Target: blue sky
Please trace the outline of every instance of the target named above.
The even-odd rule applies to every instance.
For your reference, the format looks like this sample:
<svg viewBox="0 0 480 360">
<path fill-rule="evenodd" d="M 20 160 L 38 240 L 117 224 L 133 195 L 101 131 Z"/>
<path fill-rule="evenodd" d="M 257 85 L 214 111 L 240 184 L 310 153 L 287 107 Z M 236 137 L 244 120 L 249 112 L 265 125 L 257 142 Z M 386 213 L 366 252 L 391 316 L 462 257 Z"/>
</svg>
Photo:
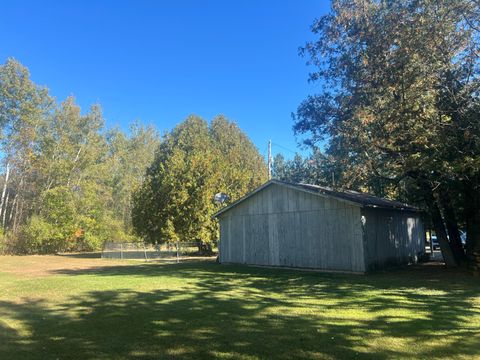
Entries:
<svg viewBox="0 0 480 360">
<path fill-rule="evenodd" d="M 146 124 L 154 124 L 160 131 L 169 130 L 192 113 L 209 120 L 219 113 L 238 123 L 264 155 L 268 139 L 288 149 L 296 150 L 297 141 L 293 135 L 291 114 L 306 96 L 316 91 L 316 86 L 307 82 L 309 69 L 298 55 L 298 47 L 313 38 L 309 28 L 314 19 L 326 13 L 331 5 L 326 0 L 238 1 L 186 1 L 18 1 L 3 2 L 0 14 L 0 62 L 4 62 L 7 57 L 14 57 L 30 69 L 33 81 L 46 86 L 59 101 L 72 94 L 85 111 L 91 103 L 101 103 L 108 127 L 117 126 L 127 130 L 129 124 L 136 120 Z M 290 152 L 275 145 L 274 153 L 281 152 L 290 157 Z"/>
</svg>

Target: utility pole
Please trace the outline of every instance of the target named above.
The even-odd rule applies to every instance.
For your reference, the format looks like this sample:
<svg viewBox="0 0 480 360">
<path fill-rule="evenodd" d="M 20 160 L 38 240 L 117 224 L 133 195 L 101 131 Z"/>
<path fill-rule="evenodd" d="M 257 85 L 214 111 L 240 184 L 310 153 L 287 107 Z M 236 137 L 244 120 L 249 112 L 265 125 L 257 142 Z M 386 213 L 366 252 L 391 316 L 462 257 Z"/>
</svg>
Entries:
<svg viewBox="0 0 480 360">
<path fill-rule="evenodd" d="M 268 180 L 271 180 L 272 176 L 272 158 L 271 147 L 272 143 L 271 140 L 269 140 L 268 145 Z"/>
</svg>

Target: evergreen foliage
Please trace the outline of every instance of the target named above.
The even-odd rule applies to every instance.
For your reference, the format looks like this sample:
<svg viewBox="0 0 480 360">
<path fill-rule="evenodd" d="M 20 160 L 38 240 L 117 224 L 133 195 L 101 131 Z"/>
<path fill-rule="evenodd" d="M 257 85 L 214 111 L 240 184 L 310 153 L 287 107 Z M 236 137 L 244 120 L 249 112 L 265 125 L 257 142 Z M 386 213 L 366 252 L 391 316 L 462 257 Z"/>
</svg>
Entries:
<svg viewBox="0 0 480 360">
<path fill-rule="evenodd" d="M 221 192 L 226 193 L 234 201 L 267 180 L 267 170 L 263 159 L 249 139 L 237 126 L 222 116 L 213 119 L 210 125 L 202 119 L 192 115 L 164 136 L 152 164 L 148 169 L 145 181 L 139 190 L 135 192 L 133 204 L 133 223 L 136 233 L 151 243 L 183 241 L 193 241 L 210 246 L 218 239 L 218 224 L 211 216 L 222 206 L 213 202 L 214 194 Z"/>
</svg>

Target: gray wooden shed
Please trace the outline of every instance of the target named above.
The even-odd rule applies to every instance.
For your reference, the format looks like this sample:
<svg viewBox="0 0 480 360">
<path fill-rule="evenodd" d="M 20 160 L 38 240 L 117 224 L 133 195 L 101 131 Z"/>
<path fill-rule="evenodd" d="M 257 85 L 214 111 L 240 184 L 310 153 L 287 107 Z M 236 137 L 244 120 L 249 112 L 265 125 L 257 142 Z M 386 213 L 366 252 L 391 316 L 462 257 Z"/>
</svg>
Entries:
<svg viewBox="0 0 480 360">
<path fill-rule="evenodd" d="M 367 194 L 351 191 L 339 192 L 326 187 L 303 184 L 294 184 L 271 180 L 237 201 L 219 211 L 216 215 L 220 223 L 219 259 L 221 263 L 235 263 L 270 266 L 293 267 L 352 272 L 364 272 L 416 262 L 423 253 L 425 244 L 425 233 L 421 217 L 421 213 L 418 209 L 399 202 L 383 199 Z"/>
</svg>

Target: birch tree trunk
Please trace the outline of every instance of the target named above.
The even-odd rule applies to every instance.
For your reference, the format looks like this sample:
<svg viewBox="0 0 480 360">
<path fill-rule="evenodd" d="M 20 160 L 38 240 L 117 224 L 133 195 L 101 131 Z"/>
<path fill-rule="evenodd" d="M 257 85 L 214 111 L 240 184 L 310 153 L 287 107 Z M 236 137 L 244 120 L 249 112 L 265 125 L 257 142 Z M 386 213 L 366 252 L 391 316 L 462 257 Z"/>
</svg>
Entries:
<svg viewBox="0 0 480 360">
<path fill-rule="evenodd" d="M 71 177 L 76 167 L 76 164 L 80 157 L 81 151 L 82 153 L 83 146 L 82 144 L 79 149 L 73 162 L 73 166 L 71 170 L 70 171 L 67 182 L 67 186 L 70 186 Z"/>
<path fill-rule="evenodd" d="M 6 221 L 6 216 L 8 208 L 8 204 L 10 192 L 7 192 L 6 198 L 5 200 L 5 204 L 2 217 L 2 228 L 5 229 Z"/>
<path fill-rule="evenodd" d="M 15 207 L 17 202 L 18 194 L 16 194 L 12 202 L 9 216 L 8 221 L 11 224 L 14 212 Z"/>
<path fill-rule="evenodd" d="M 1 198 L 0 203 L 0 216 L 6 212 L 5 196 L 6 194 L 9 178 L 10 171 L 10 167 L 8 161 L 6 167 L 6 172 L 3 189 Z M 5 204 L 5 208 L 4 210 L 4 206 Z"/>
</svg>

